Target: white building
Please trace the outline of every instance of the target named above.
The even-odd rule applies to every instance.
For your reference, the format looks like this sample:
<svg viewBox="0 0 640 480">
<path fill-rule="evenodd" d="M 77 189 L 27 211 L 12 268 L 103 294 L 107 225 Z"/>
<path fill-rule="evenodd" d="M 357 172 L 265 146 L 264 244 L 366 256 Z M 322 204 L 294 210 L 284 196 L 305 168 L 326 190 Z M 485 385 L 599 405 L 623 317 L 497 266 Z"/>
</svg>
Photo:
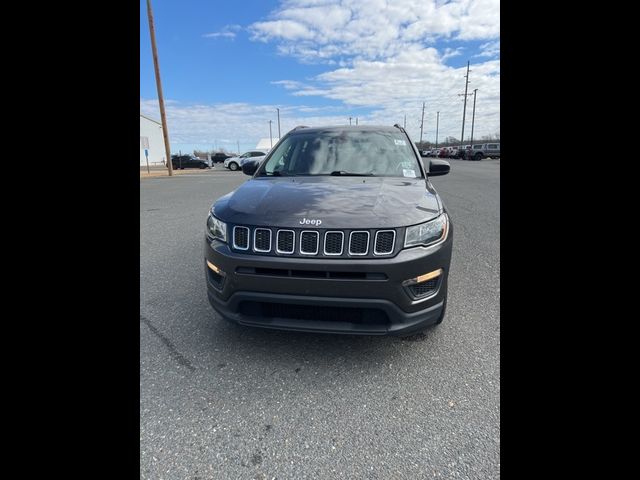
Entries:
<svg viewBox="0 0 640 480">
<path fill-rule="evenodd" d="M 269 138 L 261 138 L 255 148 L 257 150 L 270 150 L 272 145 L 271 144 L 271 139 Z M 272 140 L 274 147 L 279 140 L 279 139 L 274 137 Z"/>
<path fill-rule="evenodd" d="M 150 166 L 166 165 L 166 152 L 164 144 L 162 124 L 150 118 L 140 114 L 140 166 L 146 166 L 147 162 L 145 155 L 145 147 L 148 146 L 148 160 Z"/>
</svg>

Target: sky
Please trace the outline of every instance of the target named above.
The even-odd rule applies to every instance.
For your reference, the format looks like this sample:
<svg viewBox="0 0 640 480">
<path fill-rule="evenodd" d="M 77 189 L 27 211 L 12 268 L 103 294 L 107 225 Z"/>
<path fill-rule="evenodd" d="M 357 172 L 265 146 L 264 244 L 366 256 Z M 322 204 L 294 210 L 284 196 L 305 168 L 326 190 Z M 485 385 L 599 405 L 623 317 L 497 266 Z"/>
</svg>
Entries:
<svg viewBox="0 0 640 480">
<path fill-rule="evenodd" d="M 466 67 L 470 61 L 468 94 L 477 89 L 474 129 L 474 139 L 500 132 L 500 25 L 499 0 L 245 0 L 234 2 L 208 0 L 152 0 L 160 68 L 172 153 L 223 148 L 235 152 L 253 149 L 261 138 L 268 138 L 270 119 L 273 137 L 278 138 L 277 107 L 280 111 L 280 130 L 282 135 L 296 126 L 348 125 L 350 116 L 354 124 L 389 125 L 406 123 L 408 133 L 414 141 L 419 141 L 422 107 L 425 101 L 423 140 L 435 142 L 437 114 L 439 110 L 438 140 L 461 136 Z M 140 1 L 140 112 L 156 120 L 160 118 L 145 0 Z M 465 128 L 465 142 L 471 133 L 473 95 L 468 95 Z"/>
</svg>

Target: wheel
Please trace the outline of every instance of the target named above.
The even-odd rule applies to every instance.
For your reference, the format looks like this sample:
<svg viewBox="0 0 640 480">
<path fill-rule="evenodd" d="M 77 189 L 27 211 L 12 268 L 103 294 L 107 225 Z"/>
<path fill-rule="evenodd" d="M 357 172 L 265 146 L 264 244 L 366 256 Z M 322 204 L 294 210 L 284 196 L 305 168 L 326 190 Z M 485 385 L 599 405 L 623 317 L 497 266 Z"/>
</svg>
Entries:
<svg viewBox="0 0 640 480">
<path fill-rule="evenodd" d="M 476 153 L 473 158 L 474 158 L 474 160 L 478 161 L 482 160 L 483 155 L 481 154 L 483 153 Z"/>
<path fill-rule="evenodd" d="M 237 163 L 233 162 L 232 161 L 229 165 L 229 169 L 232 171 L 236 171 L 239 168 Z"/>
<path fill-rule="evenodd" d="M 201 164 L 200 169 L 204 169 L 208 167 L 206 165 L 202 165 Z"/>
</svg>

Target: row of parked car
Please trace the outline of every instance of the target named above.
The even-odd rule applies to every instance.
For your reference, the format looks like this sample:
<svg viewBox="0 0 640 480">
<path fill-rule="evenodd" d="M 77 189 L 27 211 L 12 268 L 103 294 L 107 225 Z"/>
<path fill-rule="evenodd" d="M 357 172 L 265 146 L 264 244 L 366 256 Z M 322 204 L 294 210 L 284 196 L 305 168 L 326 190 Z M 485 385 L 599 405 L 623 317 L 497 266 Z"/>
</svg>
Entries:
<svg viewBox="0 0 640 480">
<path fill-rule="evenodd" d="M 201 169 L 210 168 L 215 164 L 220 163 L 224 165 L 227 168 L 234 171 L 240 169 L 242 165 L 247 158 L 263 157 L 267 152 L 261 151 L 250 151 L 238 156 L 236 156 L 220 152 L 213 154 L 210 160 L 199 158 L 192 154 L 180 155 L 172 155 L 172 164 L 174 169 L 197 168 Z"/>
<path fill-rule="evenodd" d="M 500 158 L 500 143 L 484 143 L 486 144 L 463 145 L 462 148 L 458 147 L 443 147 L 422 151 L 422 156 L 428 157 L 447 158 L 453 158 L 469 160 L 481 160 L 484 158 Z"/>
<path fill-rule="evenodd" d="M 216 163 L 222 163 L 225 168 L 234 171 L 240 170 L 243 164 L 248 160 L 261 160 L 268 152 L 264 150 L 250 150 L 238 156 L 234 156 L 220 152 L 211 156 L 211 160 L 207 160 L 201 159 L 192 155 L 172 155 L 173 169 L 198 168 L 202 169 L 210 168 Z M 500 143 L 484 143 L 486 144 L 463 145 L 463 147 L 444 147 L 421 151 L 422 157 L 453 158 L 471 160 L 481 160 L 484 158 L 500 158 Z"/>
</svg>

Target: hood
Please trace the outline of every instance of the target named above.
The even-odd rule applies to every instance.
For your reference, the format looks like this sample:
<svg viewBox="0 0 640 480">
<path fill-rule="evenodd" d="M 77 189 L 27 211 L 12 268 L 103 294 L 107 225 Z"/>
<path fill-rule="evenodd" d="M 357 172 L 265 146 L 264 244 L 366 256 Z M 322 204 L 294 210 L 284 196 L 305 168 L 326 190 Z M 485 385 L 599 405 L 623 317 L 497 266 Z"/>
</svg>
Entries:
<svg viewBox="0 0 640 480">
<path fill-rule="evenodd" d="M 235 224 L 297 228 L 303 227 L 302 220 L 321 220 L 320 228 L 350 229 L 355 228 L 387 228 L 413 225 L 430 220 L 441 213 L 441 204 L 436 192 L 422 179 L 379 177 L 320 177 L 256 178 L 249 180 L 233 192 L 219 199 L 213 206 L 215 216 L 223 221 Z"/>
</svg>

